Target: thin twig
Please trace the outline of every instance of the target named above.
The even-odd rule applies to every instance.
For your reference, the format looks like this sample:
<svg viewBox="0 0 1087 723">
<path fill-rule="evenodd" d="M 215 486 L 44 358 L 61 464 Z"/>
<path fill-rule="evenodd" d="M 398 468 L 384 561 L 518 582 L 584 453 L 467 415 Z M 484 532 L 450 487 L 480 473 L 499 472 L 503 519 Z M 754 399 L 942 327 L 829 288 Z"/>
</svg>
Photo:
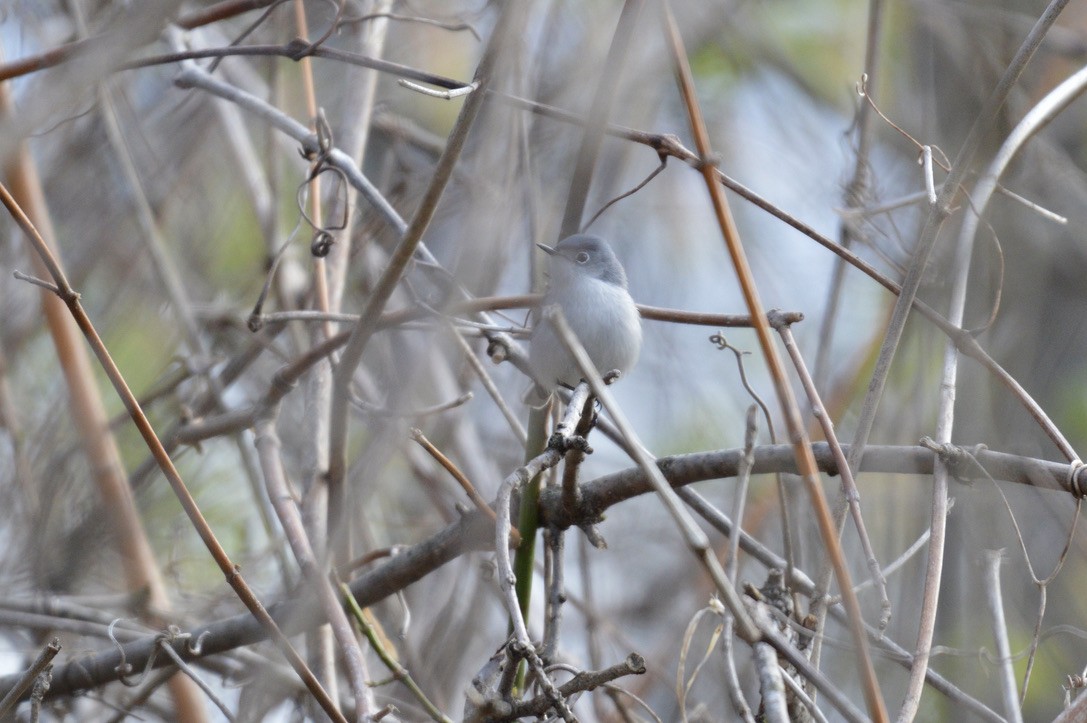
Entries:
<svg viewBox="0 0 1087 723">
<path fill-rule="evenodd" d="M 231 723 L 237 720 L 230 708 L 202 678 L 193 668 L 186 663 L 173 647 L 168 639 L 164 638 L 160 640 L 160 649 L 173 661 L 174 665 L 194 682 Z"/>
<path fill-rule="evenodd" d="M 643 675 L 646 671 L 645 661 L 640 655 L 633 653 L 621 663 L 599 671 L 587 671 L 579 673 L 570 680 L 558 687 L 560 696 L 567 697 L 581 691 L 593 690 L 598 687 L 610 685 L 612 681 L 627 675 Z M 515 704 L 508 715 L 495 718 L 494 723 L 517 720 L 525 718 L 543 716 L 552 705 L 545 695 L 533 699 Z"/>
<path fill-rule="evenodd" d="M 932 148 L 928 145 L 924 145 L 922 153 L 921 161 L 923 168 L 923 178 L 925 186 L 926 197 L 930 206 L 934 206 L 937 202 L 936 185 L 933 175 Z"/>
<path fill-rule="evenodd" d="M 791 386 L 773 340 L 760 297 L 734 220 L 716 175 L 708 132 L 701 112 L 687 55 L 668 2 L 662 3 L 666 39 L 669 44 L 679 87 L 684 100 L 702 164 L 701 171 L 711 198 L 714 211 L 749 311 L 756 324 L 755 328 L 766 364 L 770 372 L 795 452 L 800 475 L 807 489 L 826 551 L 832 563 L 850 620 L 850 632 L 857 649 L 857 666 L 869 713 L 876 722 L 881 723 L 887 720 L 887 712 L 873 666 L 868 642 L 863 629 L 863 618 L 859 604 L 853 591 L 851 577 L 842 552 L 818 474 L 811 447 Z"/>
<path fill-rule="evenodd" d="M 885 629 L 890 621 L 891 605 L 887 591 L 885 576 L 878 561 L 861 512 L 859 491 L 836 434 L 833 421 L 824 406 L 788 324 L 774 322 L 808 398 L 812 412 L 835 456 L 841 478 L 842 497 L 846 500 L 864 552 L 871 580 L 876 587 L 881 606 L 879 629 Z"/>
<path fill-rule="evenodd" d="M 468 85 L 457 88 L 444 90 L 434 90 L 406 79 L 402 78 L 397 81 L 400 86 L 427 96 L 440 99 L 449 100 L 465 96 L 475 91 L 479 86 L 478 81 L 474 81 Z"/>
<path fill-rule="evenodd" d="M 360 23 L 383 18 L 396 21 L 420 23 L 437 27 L 454 32 L 459 31 L 468 31 L 478 40 L 482 40 L 480 34 L 471 24 L 464 22 L 446 22 L 420 16 L 411 16 L 389 12 L 373 12 L 362 16 L 342 18 L 339 22 L 340 27 L 350 24 Z"/>
<path fill-rule="evenodd" d="M 566 451 L 561 484 L 563 504 L 568 511 L 574 511 L 579 504 L 580 498 L 578 482 L 579 471 L 585 458 L 592 450 L 587 444 L 574 444 Z M 585 441 L 596 422 L 595 401 L 590 395 L 586 401 L 581 404 L 581 411 L 573 432 L 574 436 Z M 569 424 L 569 418 L 564 418 L 562 425 Z M 556 431 L 566 431 L 564 428 Z"/>
<path fill-rule="evenodd" d="M 565 537 L 564 532 L 555 528 L 545 528 L 543 532 L 545 555 L 545 580 L 546 599 L 544 621 L 544 635 L 540 653 L 544 660 L 554 660 L 559 651 L 559 633 L 562 616 L 562 606 L 566 599 L 564 575 L 564 545 Z"/>
<path fill-rule="evenodd" d="M 580 232 L 584 232 L 609 208 L 616 203 L 635 194 L 646 186 L 658 175 L 666 168 L 667 156 L 662 154 L 660 157 L 660 164 L 644 179 L 631 189 L 617 196 L 606 203 L 581 227 Z"/>
<path fill-rule="evenodd" d="M 787 562 L 786 575 L 790 576 L 796 559 L 793 541 L 793 526 L 789 507 L 790 499 L 789 490 L 782 475 L 776 473 L 775 482 L 778 492 L 779 511 L 781 515 L 782 543 L 784 555 Z M 744 352 L 732 346 L 719 333 L 711 336 L 709 340 L 720 349 L 729 349 L 734 353 L 742 386 L 763 413 L 771 443 L 777 444 L 777 437 L 771 414 L 765 402 L 749 383 L 743 361 Z M 754 432 L 752 428 L 753 420 L 749 417 L 745 434 Z M 742 521 L 742 516 L 736 514 L 734 509 L 734 519 Z M 798 601 L 794 595 L 795 610 L 799 611 Z M 772 318 L 776 318 L 777 311 L 770 311 Z M 745 438 L 745 450 L 749 443 Z M 744 476 L 739 475 L 742 482 Z M 754 445 L 754 439 L 749 444 Z"/>
<path fill-rule="evenodd" d="M 735 714 L 746 723 L 755 723 L 755 718 L 744 696 L 737 673 L 733 642 L 734 632 L 734 621 L 730 615 L 726 621 L 722 637 L 723 654 L 725 666 L 725 687 Z"/>
<path fill-rule="evenodd" d="M 496 520 L 495 512 L 486 501 L 480 496 L 475 487 L 462 471 L 445 455 L 427 439 L 420 429 L 413 427 L 410 431 L 411 438 L 416 442 L 453 477 L 472 501 L 473 505 L 492 520 Z M 520 544 L 520 537 L 517 530 L 513 530 L 510 542 L 515 546 Z"/>
<path fill-rule="evenodd" d="M 796 682 L 792 676 L 783 671 L 782 675 L 782 679 L 790 694 L 802 703 L 811 715 L 815 723 L 828 723 L 827 719 L 812 699 L 800 684 Z"/>
<path fill-rule="evenodd" d="M 377 406 L 358 398 L 355 394 L 351 394 L 351 402 L 357 406 L 359 412 L 378 417 L 400 419 L 418 419 L 438 414 L 462 406 L 474 398 L 473 392 L 465 392 L 452 399 L 430 406 L 405 410 L 396 410 Z"/>
<path fill-rule="evenodd" d="M 356 623 L 382 661 L 397 680 L 404 684 L 416 699 L 424 708 L 432 719 L 441 723 L 452 723 L 450 719 L 433 704 L 414 680 L 409 671 L 402 666 L 386 649 L 376 631 L 367 618 L 367 614 L 358 603 L 345 583 L 340 583 L 339 588 L 344 600 L 351 612 Z"/>
<path fill-rule="evenodd" d="M 753 662 L 759 678 L 762 698 L 762 704 L 760 708 L 761 718 L 769 723 L 788 723 L 790 718 L 785 697 L 785 685 L 782 679 L 782 672 L 778 664 L 777 654 L 772 646 L 766 643 L 756 643 L 753 647 Z"/>
<path fill-rule="evenodd" d="M 13 277 L 18 280 L 26 282 L 60 296 L 60 290 L 55 284 L 17 270 L 13 271 Z"/>
<path fill-rule="evenodd" d="M 881 570 L 881 572 L 884 578 L 890 577 L 925 547 L 931 534 L 930 530 L 926 528 L 922 534 L 898 557 Z M 858 593 L 866 589 L 875 585 L 875 578 L 868 578 L 857 585 L 855 589 Z"/>
<path fill-rule="evenodd" d="M 11 687 L 0 701 L 0 717 L 7 715 L 15 707 L 22 696 L 32 685 L 38 676 L 52 661 L 61 650 L 59 638 L 54 637 L 46 647 L 41 651 L 27 670 L 22 673 L 16 684 Z"/>
<path fill-rule="evenodd" d="M 450 327 L 449 332 L 460 348 L 466 360 L 497 407 L 522 447 L 526 442 L 526 433 L 523 426 L 514 414 L 488 373 L 471 348 L 458 331 Z"/>
<path fill-rule="evenodd" d="M 338 644 L 346 667 L 347 675 L 354 697 L 356 718 L 362 719 L 371 714 L 372 706 L 367 684 L 368 676 L 364 657 L 344 612 L 339 597 L 324 573 L 307 534 L 300 511 L 290 492 L 280 456 L 280 444 L 275 429 L 274 417 L 269 417 L 258 425 L 255 438 L 268 495 L 275 509 L 287 540 L 307 582 L 307 589 L 317 597 Z"/>
<path fill-rule="evenodd" d="M 688 695 L 726 628 L 725 622 L 718 622 L 711 634 L 702 657 L 689 677 L 686 674 L 686 667 L 689 651 L 700 621 L 708 616 L 713 615 L 720 618 L 725 611 L 720 602 L 712 598 L 708 606 L 697 611 L 688 624 L 681 641 L 676 677 L 676 696 L 679 702 L 681 723 L 688 723 L 687 700 Z M 727 617 L 731 622 L 731 616 Z"/>
<path fill-rule="evenodd" d="M 1003 557 L 1003 550 L 987 550 L 984 563 L 985 595 L 989 609 L 991 626 L 993 631 L 998 665 L 1000 684 L 1005 714 L 1011 723 L 1022 723 L 1022 714 L 1017 693 L 1017 688 L 1000 586 L 1000 567 Z"/>
<path fill-rule="evenodd" d="M 509 672 L 516 670 L 521 659 L 526 659 L 549 696 L 549 707 L 555 707 L 564 720 L 571 721 L 573 717 L 565 700 L 546 671 L 529 637 L 517 592 L 516 584 L 518 580 L 509 554 L 508 540 L 512 532 L 510 517 L 510 498 L 515 489 L 523 489 L 535 477 L 561 460 L 561 454 L 557 449 L 549 448 L 509 475 L 500 486 L 495 505 L 497 516 L 495 527 L 495 546 L 499 588 L 510 619 L 514 637 L 509 645 L 510 659 L 507 663 Z"/>
<path fill-rule="evenodd" d="M 744 452 L 737 476 L 737 483 L 733 492 L 732 517 L 742 529 L 747 492 L 750 479 L 750 470 L 754 463 L 754 449 L 757 442 L 758 428 L 757 405 L 753 404 L 747 409 L 744 438 Z M 739 556 L 740 535 L 731 535 L 729 554 L 726 569 L 730 580 L 734 586 L 738 584 L 738 576 L 740 567 Z"/>
</svg>

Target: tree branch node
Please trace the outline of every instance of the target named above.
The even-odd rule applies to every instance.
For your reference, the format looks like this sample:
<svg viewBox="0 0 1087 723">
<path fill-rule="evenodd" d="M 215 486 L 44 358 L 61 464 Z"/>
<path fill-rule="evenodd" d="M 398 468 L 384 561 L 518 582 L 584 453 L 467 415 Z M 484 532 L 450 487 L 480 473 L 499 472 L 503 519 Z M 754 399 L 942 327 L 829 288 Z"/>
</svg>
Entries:
<svg viewBox="0 0 1087 723">
<path fill-rule="evenodd" d="M 1084 486 L 1084 481 L 1080 478 L 1080 474 L 1086 465 L 1081 460 L 1077 459 L 1070 462 L 1066 484 L 1066 488 L 1078 499 L 1083 498 L 1087 493 L 1087 487 Z"/>
<path fill-rule="evenodd" d="M 934 452 L 947 467 L 949 472 L 953 477 L 961 482 L 968 483 L 974 479 L 977 470 L 985 471 L 975 457 L 982 451 L 988 449 L 986 445 L 980 444 L 970 448 L 948 443 L 944 444 L 936 442 L 932 438 L 925 436 L 918 441 L 920 445 Z"/>
</svg>

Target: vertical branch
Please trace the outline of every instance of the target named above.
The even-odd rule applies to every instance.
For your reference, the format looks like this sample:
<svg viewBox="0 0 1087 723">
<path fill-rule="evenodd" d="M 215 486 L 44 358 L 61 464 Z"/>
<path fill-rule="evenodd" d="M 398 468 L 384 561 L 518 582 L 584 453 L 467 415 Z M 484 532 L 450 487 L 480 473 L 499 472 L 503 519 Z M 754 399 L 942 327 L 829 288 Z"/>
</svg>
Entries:
<svg viewBox="0 0 1087 723">
<path fill-rule="evenodd" d="M 298 60 L 310 132 L 317 130 L 319 108 L 317 103 L 316 92 L 312 68 L 312 59 L 307 55 Z M 315 303 L 318 310 L 326 313 L 330 311 L 325 261 L 323 257 L 313 257 L 313 274 Z M 317 229 L 323 228 L 321 180 L 318 174 L 312 176 L 309 182 L 309 192 L 310 218 Z M 293 5 L 295 12 L 295 23 L 299 37 L 308 42 L 308 23 L 303 0 L 295 0 Z M 326 328 L 326 333 L 331 335 L 331 330 Z"/>
<path fill-rule="evenodd" d="M 607 124 L 608 117 L 616 96 L 635 28 L 644 0 L 625 0 L 593 97 L 593 101 L 585 125 L 567 198 L 560 234 L 560 238 L 578 233 L 592 178 Z"/>
<path fill-rule="evenodd" d="M 501 47 L 508 39 L 512 17 L 522 6 L 518 1 L 504 5 L 501 15 L 474 76 L 479 85 L 466 99 L 417 211 L 389 260 L 389 265 L 381 275 L 348 339 L 333 377 L 333 392 L 330 413 L 330 454 L 328 474 L 330 501 L 330 534 L 337 534 L 343 506 L 346 468 L 347 410 L 349 385 L 369 341 L 377 326 L 380 315 L 412 258 L 432 218 L 472 126 L 485 99 Z"/>
<path fill-rule="evenodd" d="M 737 527 L 742 530 L 747 491 L 750 481 L 751 469 L 754 463 L 754 447 L 757 442 L 758 426 L 758 406 L 753 404 L 747 409 L 743 453 L 737 471 L 737 482 L 735 486 L 732 510 L 732 519 L 736 521 Z M 730 535 L 729 555 L 726 570 L 733 585 L 737 585 L 740 566 L 739 561 L 739 543 L 741 534 Z"/>
<path fill-rule="evenodd" d="M 833 453 L 841 479 L 841 495 L 853 519 L 865 555 L 872 581 L 880 596 L 882 611 L 879 630 L 885 629 L 890 620 L 891 606 L 886 586 L 886 579 L 877 558 L 860 509 L 860 494 L 845 454 L 837 437 L 833 422 L 823 404 L 814 381 L 808 371 L 789 325 L 781 322 L 771 311 L 771 323 L 777 328 L 808 398 L 812 411 Z M 820 578 L 821 586 L 825 589 L 829 582 Z M 837 527 L 840 536 L 843 524 L 839 523 Z M 825 606 L 817 603 L 819 609 L 825 611 Z"/>
<path fill-rule="evenodd" d="M 509 615 L 513 638 L 508 644 L 510 653 L 504 682 L 512 684 L 514 675 L 520 676 L 520 660 L 524 659 L 537 675 L 539 682 L 564 720 L 569 721 L 574 720 L 567 703 L 545 670 L 543 662 L 530 640 L 525 619 L 521 612 L 516 586 L 517 578 L 509 552 L 509 542 L 512 531 L 510 505 L 512 492 L 519 487 L 523 490 L 530 480 L 556 464 L 562 458 L 556 450 L 547 449 L 508 476 L 500 486 L 496 499 L 495 549 L 498 572 L 498 581 L 503 601 Z"/>
<path fill-rule="evenodd" d="M 330 443 L 329 427 L 332 402 L 332 366 L 326 361 L 318 365 L 307 381 L 305 402 L 307 416 L 312 422 L 306 450 L 309 474 L 304 484 L 307 494 L 304 511 L 307 526 L 322 559 L 329 553 L 329 492 L 326 473 L 329 467 Z M 347 203 L 346 194 L 337 193 L 337 184 L 333 182 L 329 200 L 329 218 L 344 218 L 344 227 L 327 257 L 315 259 L 314 276 L 318 310 L 335 313 L 341 310 L 345 281 L 353 243 L 352 230 L 356 204 Z M 377 84 L 377 72 L 365 69 L 349 70 L 345 78 L 350 81 L 341 117 L 342 134 L 334 139 L 348 157 L 363 167 L 365 148 L 371 125 Z M 361 53 L 378 58 L 382 53 L 388 20 L 380 17 L 358 33 Z M 316 119 L 318 109 L 309 58 L 303 58 L 301 69 L 306 88 L 307 109 L 311 119 Z M 313 179 L 310 196 L 312 217 L 319 220 L 323 198 L 319 176 Z M 304 4 L 296 0 L 295 8 L 302 37 L 306 37 Z M 331 665 L 331 646 L 327 634 L 318 639 Z M 323 336 L 332 337 L 337 330 L 337 324 L 324 324 Z M 377 9 L 388 11 L 389 0 L 379 0 Z M 322 333 L 314 330 L 313 341 L 321 341 Z M 351 530 L 344 530 L 345 539 L 349 541 Z M 346 206 L 339 209 L 341 199 Z"/>
<path fill-rule="evenodd" d="M 860 99 L 854 119 L 856 142 L 853 173 L 844 193 L 845 208 L 850 209 L 862 206 L 869 195 L 870 172 L 869 161 L 875 120 L 870 104 Z M 814 368 L 815 388 L 825 390 L 829 379 L 829 357 L 831 352 L 838 307 L 844 286 L 846 263 L 842 256 L 836 256 L 830 286 L 830 292 L 820 326 L 818 337 L 821 341 L 818 347 Z M 868 92 L 872 94 L 879 81 L 880 51 L 880 40 L 885 0 L 869 0 L 864 66 L 864 74 L 868 81 Z M 850 248 L 856 235 L 852 220 L 842 220 L 839 234 L 839 244 L 844 248 Z M 846 515 L 846 501 L 842 498 L 835 510 L 835 525 L 841 530 Z"/>
<path fill-rule="evenodd" d="M 519 507 L 518 531 L 521 541 L 517 549 L 513 565 L 516 578 L 516 591 L 521 613 L 527 624 L 531 599 L 532 582 L 539 511 L 538 506 L 542 475 L 536 475 L 523 487 Z M 587 385 L 580 384 L 575 389 L 567 402 L 563 420 L 556 428 L 556 433 L 575 434 L 579 426 L 578 422 L 585 414 L 584 410 L 591 405 L 591 394 Z M 531 409 L 529 420 L 529 443 L 526 447 L 526 458 L 530 449 L 539 448 L 541 454 L 545 446 L 545 439 L 536 440 L 532 435 L 536 433 L 545 438 L 546 426 L 553 404 L 549 402 L 543 409 Z M 576 450 L 571 450 L 567 455 L 567 463 L 572 479 L 576 479 Z M 572 494 L 572 486 L 566 484 L 567 496 Z"/>
<path fill-rule="evenodd" d="M 999 673 L 1000 683 L 1006 718 L 1012 723 L 1022 723 L 1022 714 L 1019 703 L 1012 654 L 1008 638 L 1000 582 L 1000 567 L 1003 557 L 1002 550 L 987 550 L 985 556 L 984 565 L 985 595 L 990 615 L 990 620 L 994 636 Z"/>
<path fill-rule="evenodd" d="M 545 583 L 547 591 L 545 613 L 544 638 L 540 653 L 542 658 L 546 661 L 554 660 L 558 647 L 559 629 L 562 616 L 562 606 L 565 599 L 564 570 L 564 546 L 565 534 L 554 528 L 545 528 L 543 535 L 547 556 Z"/>
<path fill-rule="evenodd" d="M 361 169 L 365 167 L 367 145 L 373 123 L 376 93 L 380 74 L 375 70 L 361 68 L 357 69 L 346 67 L 343 93 L 347 98 L 335 144 Z M 336 195 L 330 213 L 331 218 L 346 218 L 345 230 L 340 241 L 327 258 L 329 310 L 335 312 L 340 311 L 349 259 L 352 254 L 354 240 L 350 232 L 357 210 L 357 204 L 347 203 L 346 209 L 338 208 L 339 202 L 346 199 L 346 195 Z M 357 35 L 361 54 L 373 58 L 380 58 L 383 54 L 389 23 L 388 18 L 379 16 L 390 11 L 393 0 L 374 0 L 372 11 L 377 17 L 361 25 Z"/>
<path fill-rule="evenodd" d="M 768 367 L 772 377 L 795 454 L 799 473 L 807 488 L 823 541 L 832 563 L 849 620 L 849 628 L 857 653 L 857 664 L 870 716 L 877 721 L 886 721 L 887 714 L 873 666 L 860 608 L 831 517 L 810 443 L 790 384 L 772 338 L 770 328 L 733 218 L 716 175 L 708 134 L 694 90 L 694 83 L 684 47 L 668 3 L 663 2 L 667 39 L 671 47 L 678 84 L 686 105 L 701 161 L 701 169 L 715 213 L 732 261 Z"/>
<path fill-rule="evenodd" d="M 346 665 L 347 676 L 354 696 L 356 719 L 365 720 L 373 714 L 375 708 L 367 681 L 368 677 L 362 652 L 339 598 L 339 594 L 333 587 L 307 536 L 302 519 L 287 483 L 280 456 L 280 447 L 273 416 L 258 422 L 255 443 L 257 447 L 268 493 L 292 550 L 310 589 L 318 598 Z"/>
<path fill-rule="evenodd" d="M 754 664 L 758 674 L 762 698 L 761 719 L 769 723 L 788 723 L 790 719 L 785 694 L 785 687 L 778 661 L 778 657 L 773 647 L 767 643 L 760 642 L 753 645 L 753 654 Z M 760 616 L 763 625 L 771 624 L 765 603 L 755 603 L 758 609 L 755 614 Z"/>
<path fill-rule="evenodd" d="M 523 487 L 519 503 L 518 530 L 521 540 L 516 552 L 513 565 L 517 579 L 517 595 L 522 616 L 527 620 L 531 601 L 532 581 L 538 525 L 538 504 L 542 483 L 542 476 L 534 477 Z M 524 455 L 526 463 L 544 451 L 547 441 L 547 427 L 553 401 L 549 401 L 542 409 L 530 408 L 527 426 L 527 435 Z"/>
<path fill-rule="evenodd" d="M 850 459 L 851 469 L 858 469 L 884 381 L 902 331 L 896 324 L 903 324 L 920 282 L 921 273 L 943 217 L 951 212 L 948 207 L 971 162 L 980 134 L 989 129 L 1004 99 L 1048 29 L 1063 8 L 1067 0 L 1052 0 L 1044 15 L 1037 21 L 977 119 L 941 191 L 937 205 L 931 211 L 909 271 L 903 285 L 866 399 Z M 905 722 L 913 718 L 919 705 L 935 632 L 946 537 L 946 523 L 948 508 L 948 467 L 938 455 L 934 463 L 930 542 L 914 660 L 899 720 Z M 963 324 L 974 230 L 979 216 L 968 211 L 955 252 L 953 285 L 948 320 L 957 327 Z M 945 345 L 940 399 L 935 436 L 936 443 L 949 443 L 953 432 L 958 363 L 958 350 L 952 342 Z M 1003 165 L 1018 146 L 1017 139 L 1010 137 L 979 184 L 984 209 Z M 1077 458 L 1069 444 L 1059 445 L 1070 460 Z M 1057 431 L 1055 439 L 1063 441 L 1063 436 Z M 879 373 L 881 362 L 885 372 Z"/>
<path fill-rule="evenodd" d="M 747 491 L 750 481 L 750 471 L 754 463 L 754 447 L 757 442 L 759 405 L 753 404 L 748 407 L 745 428 L 744 451 L 738 466 L 732 511 L 732 519 L 736 521 L 736 529 L 729 536 L 729 555 L 726 568 L 730 581 L 734 586 L 738 584 L 740 541 L 743 535 L 742 528 Z M 725 687 L 736 714 L 746 722 L 755 721 L 745 698 L 739 680 L 733 652 L 733 640 L 735 624 L 734 618 L 726 612 L 722 641 L 725 670 Z M 793 570 L 789 569 L 787 573 L 787 579 L 791 577 Z M 779 490 L 783 490 L 783 485 L 779 485 Z"/>
<path fill-rule="evenodd" d="M 328 413 L 331 403 L 332 372 L 328 359 L 318 364 L 313 375 L 307 379 L 305 401 L 307 417 L 315 420 L 308 436 L 306 453 L 310 455 L 303 513 L 310 536 L 324 559 L 329 549 L 328 509 L 329 497 L 326 481 L 321 476 L 328 466 Z M 309 633 L 308 655 L 315 670 L 333 697 L 338 697 L 338 681 L 334 644 L 335 629 L 328 625 L 322 625 Z M 309 131 L 320 134 L 329 129 L 318 129 L 323 120 L 318 102 L 311 57 L 302 57 L 298 66 L 303 92 Z M 308 215 L 315 234 L 324 233 L 323 196 L 320 168 L 323 159 L 319 158 L 311 165 L 307 181 L 309 210 Z M 317 310 L 324 313 L 340 310 L 330 305 L 328 285 L 328 270 L 325 257 L 311 254 L 313 303 Z M 296 32 L 302 40 L 309 42 L 308 22 L 304 0 L 293 0 Z M 334 334 L 334 324 L 327 322 L 310 328 L 311 343 L 319 343 Z M 359 676 L 357 671 L 350 671 L 357 710 L 363 705 L 355 681 Z M 365 667 L 360 654 L 358 664 Z"/>
</svg>

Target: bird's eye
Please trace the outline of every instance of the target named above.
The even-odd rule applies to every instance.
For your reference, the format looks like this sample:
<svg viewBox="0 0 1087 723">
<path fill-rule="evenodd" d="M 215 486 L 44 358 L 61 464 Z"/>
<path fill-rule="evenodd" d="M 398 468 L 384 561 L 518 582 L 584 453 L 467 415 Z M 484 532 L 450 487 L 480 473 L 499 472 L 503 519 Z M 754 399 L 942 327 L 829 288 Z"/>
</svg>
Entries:
<svg viewBox="0 0 1087 723">
<path fill-rule="evenodd" d="M 583 264 L 587 262 L 591 256 L 586 252 L 583 251 L 576 254 L 575 259 L 579 264 Z"/>
</svg>

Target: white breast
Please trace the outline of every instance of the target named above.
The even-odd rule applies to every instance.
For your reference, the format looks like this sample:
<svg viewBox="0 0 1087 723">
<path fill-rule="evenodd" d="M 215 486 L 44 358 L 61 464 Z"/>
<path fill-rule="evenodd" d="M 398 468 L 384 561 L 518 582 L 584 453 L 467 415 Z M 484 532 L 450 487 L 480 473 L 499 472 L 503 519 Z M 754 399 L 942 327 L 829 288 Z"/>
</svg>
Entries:
<svg viewBox="0 0 1087 723">
<path fill-rule="evenodd" d="M 563 289 L 562 298 L 545 298 L 545 304 L 558 302 L 571 328 L 577 336 L 601 374 L 617 369 L 625 374 L 633 367 L 639 355 L 642 337 L 640 318 L 632 299 L 626 289 L 588 277 L 580 277 Z M 530 361 L 540 381 L 553 385 L 559 382 L 572 387 L 582 378 L 577 365 L 555 334 L 549 322 L 542 319 L 534 333 L 530 353 Z"/>
</svg>

